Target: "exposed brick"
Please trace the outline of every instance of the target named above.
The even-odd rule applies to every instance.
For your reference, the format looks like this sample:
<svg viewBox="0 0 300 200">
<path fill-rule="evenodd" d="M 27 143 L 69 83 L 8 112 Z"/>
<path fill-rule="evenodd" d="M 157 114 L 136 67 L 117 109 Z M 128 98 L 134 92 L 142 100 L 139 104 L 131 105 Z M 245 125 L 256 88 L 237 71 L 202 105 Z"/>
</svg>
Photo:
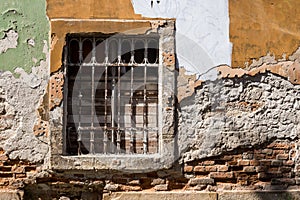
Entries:
<svg viewBox="0 0 300 200">
<path fill-rule="evenodd" d="M 250 160 L 250 165 L 253 166 L 259 166 L 260 165 L 260 161 L 256 160 Z"/>
<path fill-rule="evenodd" d="M 272 161 L 270 160 L 260 160 L 260 165 L 265 166 L 270 166 Z"/>
<path fill-rule="evenodd" d="M 153 188 L 157 191 L 167 191 L 168 189 L 168 184 L 162 184 L 161 185 L 157 185 Z"/>
<path fill-rule="evenodd" d="M 132 180 L 128 182 L 128 185 L 135 186 L 140 185 L 140 180 Z"/>
<path fill-rule="evenodd" d="M 222 160 L 224 160 L 229 161 L 233 159 L 233 156 L 229 155 L 224 155 L 226 156 L 223 156 Z"/>
<path fill-rule="evenodd" d="M 206 165 L 214 165 L 215 163 L 215 161 L 204 161 L 203 164 Z"/>
<path fill-rule="evenodd" d="M 244 172 L 256 172 L 256 168 L 253 166 L 245 166 L 243 169 Z"/>
<path fill-rule="evenodd" d="M 8 159 L 9 158 L 5 155 L 3 154 L 1 155 L 0 156 L 0 161 L 7 161 Z"/>
<path fill-rule="evenodd" d="M 210 173 L 210 178 L 219 179 L 230 179 L 234 178 L 233 173 L 231 172 L 214 172 Z"/>
<path fill-rule="evenodd" d="M 193 166 L 184 166 L 184 172 L 192 172 L 193 170 Z"/>
<path fill-rule="evenodd" d="M 283 165 L 288 166 L 293 166 L 294 165 L 294 161 L 290 160 L 286 161 L 283 161 Z"/>
<path fill-rule="evenodd" d="M 290 185 L 295 185 L 296 183 L 295 179 L 289 178 L 278 178 L 280 179 L 275 178 L 273 179 L 271 179 L 271 184 L 276 185 L 281 185 L 285 184 Z"/>
<path fill-rule="evenodd" d="M 213 185 L 214 183 L 214 179 L 208 178 L 192 178 L 191 180 L 190 178 L 189 184 L 190 186 L 201 185 Z"/>
<path fill-rule="evenodd" d="M 194 172 L 205 172 L 205 166 L 195 166 L 194 168 Z"/>
<path fill-rule="evenodd" d="M 270 155 L 274 152 L 273 151 L 272 149 L 264 149 L 263 148 L 262 153 Z"/>
<path fill-rule="evenodd" d="M 253 152 L 244 152 L 242 156 L 243 159 L 249 159 L 247 160 L 253 159 L 254 155 Z"/>
<path fill-rule="evenodd" d="M 228 166 L 224 165 L 219 165 L 218 167 L 217 165 L 218 171 L 223 172 L 229 171 L 228 170 Z"/>
<path fill-rule="evenodd" d="M 283 163 L 283 161 L 281 160 L 274 160 L 271 162 L 271 166 L 281 166 Z"/>
<path fill-rule="evenodd" d="M 277 160 L 287 160 L 289 157 L 289 155 L 287 154 L 278 154 L 276 157 Z"/>
<path fill-rule="evenodd" d="M 18 174 L 15 174 L 15 178 L 18 178 L 16 179 L 21 178 L 26 178 L 26 173 L 22 173 Z"/>
<path fill-rule="evenodd" d="M 247 160 L 239 160 L 238 163 L 238 165 L 246 166 L 250 164 L 251 163 Z"/>
<path fill-rule="evenodd" d="M 217 167 L 215 166 L 206 166 L 205 169 L 205 171 L 210 172 L 216 172 L 217 171 Z"/>
<path fill-rule="evenodd" d="M 151 185 L 154 185 L 152 186 L 156 185 L 165 184 L 165 180 L 160 178 L 156 178 L 158 179 L 153 179 L 151 183 Z"/>
<path fill-rule="evenodd" d="M 279 170 L 280 171 L 283 173 L 291 172 L 292 168 L 290 167 L 280 167 Z"/>
<path fill-rule="evenodd" d="M 25 172 L 25 168 L 22 166 L 18 166 L 16 165 L 12 167 L 12 172 L 17 173 L 24 173 Z"/>
<path fill-rule="evenodd" d="M 229 161 L 226 163 L 230 166 L 233 165 L 237 165 L 237 161 L 235 160 L 233 161 Z"/>
<path fill-rule="evenodd" d="M 135 186 L 121 185 L 120 187 L 119 185 L 119 190 L 124 191 L 140 191 L 143 189 L 139 186 Z"/>
<path fill-rule="evenodd" d="M 267 155 L 260 153 L 256 154 L 254 154 L 254 159 L 261 160 L 261 159 L 265 159 L 265 156 Z"/>
</svg>

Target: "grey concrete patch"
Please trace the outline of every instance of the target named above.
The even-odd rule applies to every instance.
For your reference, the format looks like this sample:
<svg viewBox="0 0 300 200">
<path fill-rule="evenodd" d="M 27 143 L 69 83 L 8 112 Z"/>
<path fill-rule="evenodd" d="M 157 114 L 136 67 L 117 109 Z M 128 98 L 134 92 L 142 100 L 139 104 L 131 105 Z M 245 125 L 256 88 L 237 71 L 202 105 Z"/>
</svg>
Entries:
<svg viewBox="0 0 300 200">
<path fill-rule="evenodd" d="M 152 200 L 156 199 L 171 200 L 184 200 L 182 199 L 197 200 L 199 199 L 204 200 L 217 200 L 217 195 L 216 193 L 202 192 L 146 192 L 138 193 L 130 192 L 126 192 L 124 193 L 120 193 L 104 194 L 103 196 L 103 200 Z"/>
</svg>

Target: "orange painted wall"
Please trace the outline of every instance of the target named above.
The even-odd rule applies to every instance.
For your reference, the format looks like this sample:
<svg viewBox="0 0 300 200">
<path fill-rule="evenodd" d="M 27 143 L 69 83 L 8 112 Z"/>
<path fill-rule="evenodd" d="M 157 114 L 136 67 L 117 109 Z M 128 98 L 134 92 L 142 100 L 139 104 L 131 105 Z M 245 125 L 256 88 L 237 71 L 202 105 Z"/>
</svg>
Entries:
<svg viewBox="0 0 300 200">
<path fill-rule="evenodd" d="M 229 0 L 230 26 L 230 39 L 233 44 L 232 59 L 232 67 L 244 67 L 244 63 L 248 61 L 249 62 L 253 59 L 257 59 L 265 55 L 269 52 L 275 55 L 277 59 L 281 59 L 283 54 L 291 55 L 300 45 L 300 0 Z"/>
</svg>

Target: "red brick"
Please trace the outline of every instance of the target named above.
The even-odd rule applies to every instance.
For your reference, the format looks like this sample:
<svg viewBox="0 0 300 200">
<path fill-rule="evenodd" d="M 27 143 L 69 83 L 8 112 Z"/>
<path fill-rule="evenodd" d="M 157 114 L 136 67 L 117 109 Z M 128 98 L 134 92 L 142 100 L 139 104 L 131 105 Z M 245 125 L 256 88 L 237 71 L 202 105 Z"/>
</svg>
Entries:
<svg viewBox="0 0 300 200">
<path fill-rule="evenodd" d="M 215 161 L 204 161 L 203 164 L 206 165 L 214 165 L 215 163 Z"/>
<path fill-rule="evenodd" d="M 210 174 L 210 178 L 219 179 L 232 179 L 234 177 L 232 172 L 213 172 L 211 173 Z"/>
<path fill-rule="evenodd" d="M 184 172 L 192 172 L 193 170 L 193 166 L 185 166 L 184 168 Z"/>
<path fill-rule="evenodd" d="M 291 172 L 292 168 L 290 167 L 280 167 L 279 170 L 283 173 Z"/>
<path fill-rule="evenodd" d="M 283 165 L 283 161 L 281 160 L 273 160 L 271 163 L 272 166 L 279 166 Z"/>
<path fill-rule="evenodd" d="M 229 171 L 228 170 L 228 166 L 224 165 L 219 165 L 218 167 L 217 165 L 218 171 L 223 172 Z"/>
<path fill-rule="evenodd" d="M 237 161 L 235 160 L 233 161 L 229 161 L 226 163 L 230 166 L 233 165 L 237 165 Z"/>
<path fill-rule="evenodd" d="M 122 185 L 118 188 L 122 191 L 140 191 L 143 189 L 139 186 L 134 186 Z"/>
<path fill-rule="evenodd" d="M 233 156 L 227 155 L 226 155 L 221 159 L 224 160 L 228 161 L 233 159 Z"/>
<path fill-rule="evenodd" d="M 254 154 L 254 159 L 261 160 L 259 159 L 264 159 L 265 158 L 265 154 Z"/>
<path fill-rule="evenodd" d="M 283 165 L 288 166 L 293 166 L 294 165 L 294 161 L 290 160 L 286 161 L 285 162 L 284 160 Z"/>
<path fill-rule="evenodd" d="M 9 158 L 5 155 L 0 155 L 0 161 L 7 161 L 8 159 Z"/>
<path fill-rule="evenodd" d="M 24 173 L 25 171 L 24 167 L 22 166 L 16 166 L 16 165 L 12 167 L 12 172 L 17 173 Z"/>
<path fill-rule="evenodd" d="M 26 178 L 26 173 L 22 173 L 18 174 L 15 174 L 15 178 L 18 178 L 16 179 L 21 178 Z"/>
<path fill-rule="evenodd" d="M 289 155 L 287 154 L 278 154 L 276 157 L 277 160 L 287 160 L 289 157 Z"/>
<path fill-rule="evenodd" d="M 265 166 L 256 166 L 256 172 L 263 172 L 267 170 L 267 167 Z"/>
<path fill-rule="evenodd" d="M 215 166 L 206 166 L 205 169 L 205 171 L 210 172 L 216 172 L 217 171 L 217 167 Z"/>
<path fill-rule="evenodd" d="M 272 149 L 264 149 L 263 148 L 262 153 L 270 155 L 274 152 L 273 151 Z"/>
<path fill-rule="evenodd" d="M 270 166 L 272 161 L 270 160 L 260 160 L 260 165 L 265 166 Z"/>
<path fill-rule="evenodd" d="M 238 165 L 246 166 L 250 164 L 251 163 L 247 160 L 239 160 L 238 163 Z"/>
<path fill-rule="evenodd" d="M 195 166 L 194 168 L 194 172 L 205 172 L 205 166 Z"/>
<path fill-rule="evenodd" d="M 243 169 L 244 172 L 255 172 L 256 170 L 257 169 L 253 166 L 245 166 Z"/>
<path fill-rule="evenodd" d="M 253 166 L 259 166 L 260 165 L 260 161 L 256 160 L 250 160 L 250 165 Z"/>
</svg>

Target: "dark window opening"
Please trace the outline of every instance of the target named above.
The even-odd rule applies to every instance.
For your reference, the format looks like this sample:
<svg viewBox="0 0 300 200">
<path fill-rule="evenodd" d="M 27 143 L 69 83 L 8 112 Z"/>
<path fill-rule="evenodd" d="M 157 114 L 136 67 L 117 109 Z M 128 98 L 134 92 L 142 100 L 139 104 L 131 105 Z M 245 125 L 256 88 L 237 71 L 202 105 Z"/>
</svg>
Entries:
<svg viewBox="0 0 300 200">
<path fill-rule="evenodd" d="M 67 44 L 65 54 L 66 81 L 65 90 L 65 120 L 64 124 L 65 132 L 65 136 L 66 154 L 73 155 L 105 153 L 122 154 L 149 154 L 158 153 L 158 113 L 158 54 L 159 56 L 158 43 L 159 39 L 157 35 L 122 35 L 109 37 L 109 35 L 92 35 L 87 36 L 75 34 L 67 36 Z"/>
</svg>

